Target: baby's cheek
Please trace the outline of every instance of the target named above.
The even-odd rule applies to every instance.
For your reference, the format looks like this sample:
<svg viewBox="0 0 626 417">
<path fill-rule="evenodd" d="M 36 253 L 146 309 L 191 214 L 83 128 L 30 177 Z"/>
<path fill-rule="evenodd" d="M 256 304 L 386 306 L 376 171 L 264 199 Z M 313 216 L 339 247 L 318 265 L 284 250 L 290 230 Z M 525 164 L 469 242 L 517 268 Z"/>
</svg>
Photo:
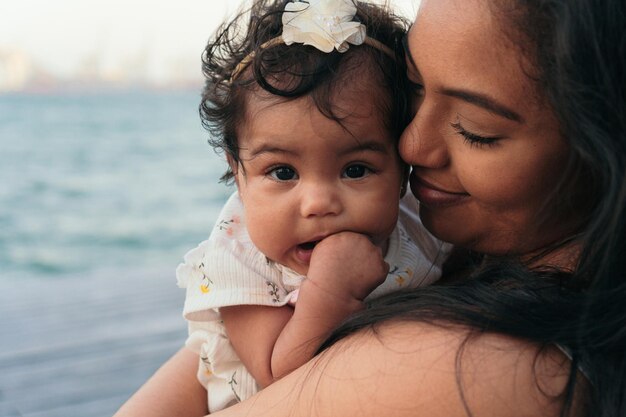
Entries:
<svg viewBox="0 0 626 417">
<path fill-rule="evenodd" d="M 398 208 L 397 207 L 387 207 L 375 217 L 369 219 L 363 224 L 366 224 L 363 233 L 369 236 L 373 244 L 380 247 L 381 245 L 385 243 L 397 225 L 398 213 Z"/>
<path fill-rule="evenodd" d="M 264 222 L 262 217 L 250 215 L 247 218 L 247 227 L 252 243 L 267 256 L 273 256 L 273 250 L 272 243 L 275 239 L 275 227 L 272 228 L 271 219 L 266 219 Z"/>
</svg>

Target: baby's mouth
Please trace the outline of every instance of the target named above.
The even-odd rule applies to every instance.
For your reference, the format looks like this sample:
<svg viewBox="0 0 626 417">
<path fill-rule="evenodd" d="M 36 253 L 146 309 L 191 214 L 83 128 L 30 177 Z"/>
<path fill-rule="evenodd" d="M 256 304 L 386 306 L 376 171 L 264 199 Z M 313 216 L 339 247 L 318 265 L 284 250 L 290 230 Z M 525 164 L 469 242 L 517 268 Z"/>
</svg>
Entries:
<svg viewBox="0 0 626 417">
<path fill-rule="evenodd" d="M 302 243 L 297 245 L 295 253 L 296 257 L 301 264 L 309 265 L 312 256 L 313 250 L 320 240 L 311 241 Z"/>
<path fill-rule="evenodd" d="M 303 243 L 298 245 L 298 248 L 302 249 L 300 250 L 308 251 L 313 250 L 316 245 L 321 241 L 318 240 L 316 241 L 312 241 Z"/>
</svg>

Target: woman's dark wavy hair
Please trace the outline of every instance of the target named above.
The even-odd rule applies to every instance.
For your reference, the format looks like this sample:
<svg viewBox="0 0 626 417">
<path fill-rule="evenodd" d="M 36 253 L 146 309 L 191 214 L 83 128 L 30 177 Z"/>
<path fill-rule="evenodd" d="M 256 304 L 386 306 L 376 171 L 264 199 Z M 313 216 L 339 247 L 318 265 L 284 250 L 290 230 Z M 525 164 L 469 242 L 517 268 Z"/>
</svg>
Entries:
<svg viewBox="0 0 626 417">
<path fill-rule="evenodd" d="M 584 415 L 598 417 L 626 417 L 626 1 L 619 0 L 492 0 L 491 8 L 509 37 L 533 66 L 533 78 L 544 92 L 561 125 L 563 134 L 570 144 L 570 163 L 554 196 L 578 204 L 577 208 L 584 219 L 574 237 L 582 246 L 579 264 L 575 271 L 536 270 L 506 259 L 472 266 L 469 278 L 452 284 L 443 284 L 390 295 L 377 301 L 368 309 L 344 323 L 326 342 L 323 349 L 349 334 L 364 328 L 376 329 L 376 325 L 389 320 L 411 320 L 467 326 L 473 335 L 493 332 L 529 340 L 541 347 L 559 345 L 568 349 L 572 357 L 569 382 L 564 393 L 554 400 L 563 402 L 562 416 L 571 415 L 575 385 L 581 382 L 575 370 L 583 368 L 589 383 L 584 385 Z M 545 203 L 553 208 L 554 198 Z"/>
<path fill-rule="evenodd" d="M 409 120 L 408 91 L 405 73 L 406 69 L 402 41 L 408 27 L 408 21 L 391 13 L 388 8 L 356 1 L 357 11 L 355 19 L 366 25 L 368 36 L 379 41 L 391 49 L 395 55 L 395 61 L 379 50 L 366 45 L 352 46 L 344 53 L 336 52 L 324 53 L 311 46 L 296 44 L 288 46 L 282 44 L 262 49 L 263 44 L 281 35 L 282 31 L 282 15 L 288 0 L 255 0 L 250 9 L 240 13 L 231 21 L 220 27 L 213 38 L 208 43 L 203 54 L 203 71 L 206 81 L 199 110 L 203 126 L 210 132 L 209 143 L 218 151 L 223 151 L 235 162 L 239 163 L 238 128 L 245 120 L 247 94 L 261 89 L 275 96 L 290 100 L 309 95 L 323 115 L 342 123 L 333 110 L 333 91 L 338 91 L 342 83 L 350 83 L 355 75 L 364 71 L 371 71 L 379 87 L 368 90 L 381 95 L 377 103 L 389 130 L 398 138 Z M 253 57 L 249 67 L 232 78 L 242 60 L 249 56 Z M 230 168 L 222 177 L 223 181 L 231 180 L 234 174 Z"/>
</svg>

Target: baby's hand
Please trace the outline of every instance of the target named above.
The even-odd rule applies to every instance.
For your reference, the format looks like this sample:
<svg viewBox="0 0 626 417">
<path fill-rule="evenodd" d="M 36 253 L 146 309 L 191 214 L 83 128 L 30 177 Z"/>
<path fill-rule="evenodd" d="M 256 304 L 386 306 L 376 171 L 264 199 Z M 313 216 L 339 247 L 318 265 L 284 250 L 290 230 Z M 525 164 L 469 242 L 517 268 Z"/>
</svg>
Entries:
<svg viewBox="0 0 626 417">
<path fill-rule="evenodd" d="M 383 258 L 381 249 L 375 246 L 365 235 L 352 232 L 342 232 L 327 237 L 317 244 L 312 253 L 307 278 L 326 291 L 340 298 L 348 297 L 361 301 L 385 280 L 389 267 Z"/>
</svg>

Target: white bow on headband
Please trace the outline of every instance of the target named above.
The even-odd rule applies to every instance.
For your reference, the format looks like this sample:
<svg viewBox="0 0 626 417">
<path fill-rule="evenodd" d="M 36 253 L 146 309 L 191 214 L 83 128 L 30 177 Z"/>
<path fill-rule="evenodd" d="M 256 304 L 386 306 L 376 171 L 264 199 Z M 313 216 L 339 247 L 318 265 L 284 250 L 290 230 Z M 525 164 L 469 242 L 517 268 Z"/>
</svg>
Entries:
<svg viewBox="0 0 626 417">
<path fill-rule="evenodd" d="M 295 43 L 299 43 L 312 46 L 326 53 L 330 53 L 335 49 L 340 52 L 348 51 L 349 44 L 360 45 L 364 43 L 366 36 L 366 25 L 353 21 L 357 8 L 351 0 L 308 0 L 307 2 L 299 1 L 287 3 L 282 18 L 283 28 L 282 39 L 287 46 Z"/>
<path fill-rule="evenodd" d="M 260 49 L 270 48 L 279 44 L 291 45 L 297 43 L 312 46 L 325 53 L 329 53 L 336 49 L 340 53 L 346 52 L 349 48 L 349 44 L 356 45 L 366 44 L 381 51 L 395 61 L 395 54 L 391 49 L 377 40 L 367 36 L 365 24 L 353 21 L 357 11 L 356 5 L 350 0 L 310 0 L 287 2 L 282 17 L 283 31 L 281 36 L 271 39 L 260 46 Z M 254 50 L 248 55 L 235 67 L 229 80 L 231 84 L 248 66 L 255 56 Z"/>
</svg>

